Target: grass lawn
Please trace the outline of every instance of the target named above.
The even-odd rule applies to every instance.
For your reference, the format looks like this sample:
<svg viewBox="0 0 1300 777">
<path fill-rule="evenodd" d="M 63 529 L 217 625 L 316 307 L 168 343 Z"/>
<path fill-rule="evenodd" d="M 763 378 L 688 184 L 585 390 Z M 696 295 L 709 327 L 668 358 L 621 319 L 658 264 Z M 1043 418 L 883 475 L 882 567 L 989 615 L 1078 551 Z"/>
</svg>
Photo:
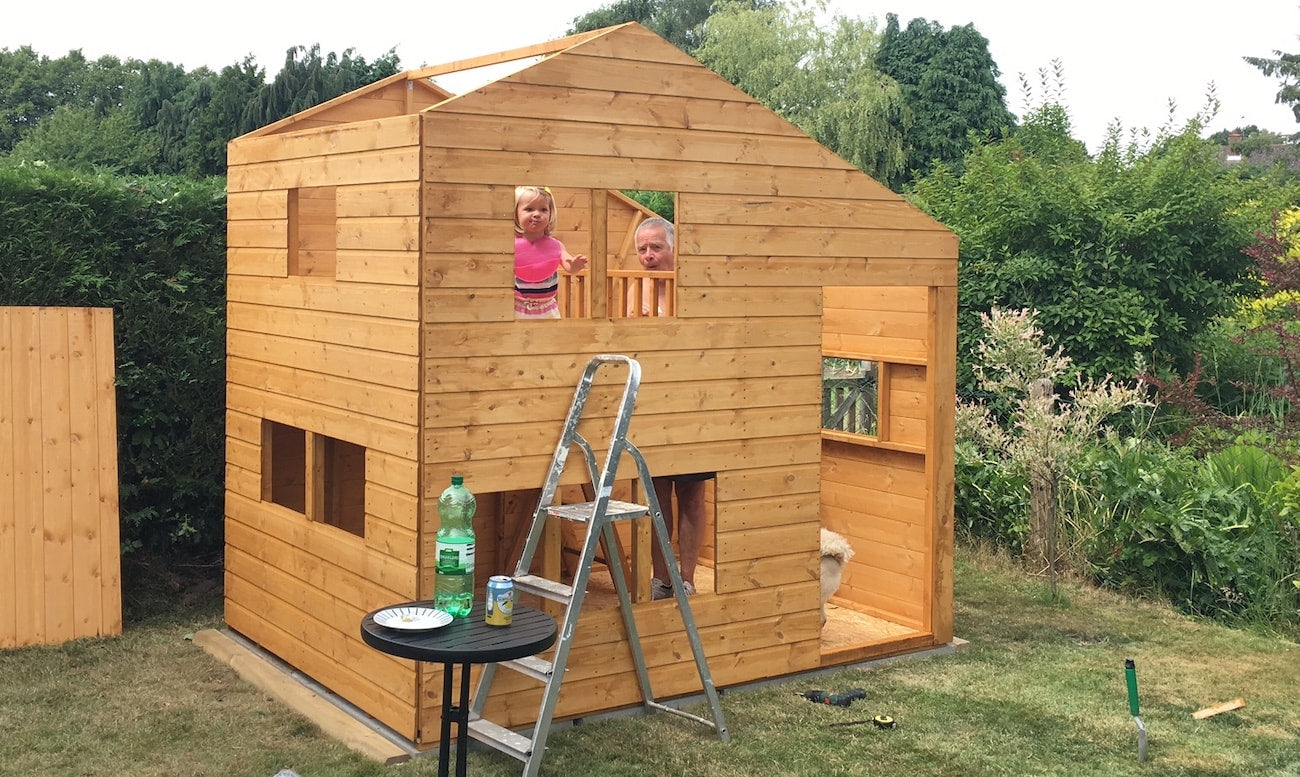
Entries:
<svg viewBox="0 0 1300 777">
<path fill-rule="evenodd" d="M 669 715 L 620 717 L 553 731 L 543 771 L 544 775 L 693 775 L 713 777 L 868 775 L 1300 775 L 1300 646 L 1285 640 L 1188 619 L 1169 609 L 1066 583 L 1063 603 L 1051 604 L 1046 583 L 1028 578 L 1012 564 L 989 552 L 959 546 L 956 570 L 956 634 L 972 644 L 962 653 L 825 674 L 755 689 L 724 691 L 722 699 L 733 741 L 725 745 L 701 726 Z M 434 775 L 436 756 L 386 768 L 365 760 L 246 683 L 187 639 L 198 629 L 221 627 L 219 600 L 210 589 L 185 602 L 183 590 L 152 592 L 173 605 L 164 615 L 129 619 L 124 637 L 81 641 L 57 647 L 0 651 L 0 775 L 31 777 L 122 775 L 269 776 L 286 767 L 305 777 Z M 1129 656 L 1136 660 L 1142 717 L 1149 731 L 1148 763 L 1137 764 L 1136 727 L 1128 710 L 1122 665 Z M 521 763 L 492 752 L 474 750 L 468 768 L 477 777 L 519 775 Z M 812 688 L 834 691 L 863 688 L 868 696 L 847 709 L 810 703 L 796 694 Z M 1240 696 L 1246 707 L 1197 722 L 1192 711 Z M 865 721 L 881 713 L 898 721 L 895 730 L 878 730 Z"/>
</svg>

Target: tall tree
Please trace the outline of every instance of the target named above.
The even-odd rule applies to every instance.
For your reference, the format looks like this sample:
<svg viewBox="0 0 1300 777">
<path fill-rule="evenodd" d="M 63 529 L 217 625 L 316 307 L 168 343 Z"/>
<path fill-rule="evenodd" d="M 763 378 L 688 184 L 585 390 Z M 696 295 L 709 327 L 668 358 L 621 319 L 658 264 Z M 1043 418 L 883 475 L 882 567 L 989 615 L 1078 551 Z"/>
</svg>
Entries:
<svg viewBox="0 0 1300 777">
<path fill-rule="evenodd" d="M 67 56 L 55 59 L 39 55 L 28 45 L 15 50 L 0 49 L 0 153 L 9 152 L 25 134 L 33 129 L 60 106 L 77 104 L 89 65 L 80 51 L 72 51 Z"/>
<path fill-rule="evenodd" d="M 908 168 L 912 175 L 925 175 L 936 160 L 956 166 L 970 145 L 970 134 L 993 139 L 1004 137 L 1015 125 L 1015 119 L 1005 106 L 1006 90 L 998 81 L 1000 72 L 989 51 L 988 41 L 970 24 L 945 30 L 939 23 L 917 18 L 912 19 L 905 29 L 900 29 L 897 14 L 887 14 L 885 27 L 876 58 L 876 66 L 901 84 L 903 96 L 913 120 L 906 134 Z"/>
<path fill-rule="evenodd" d="M 371 63 L 354 55 L 354 49 L 349 48 L 340 55 L 331 52 L 323 57 L 318 43 L 310 47 L 298 46 L 288 49 L 283 66 L 272 82 L 267 85 L 250 105 L 244 120 L 256 127 L 264 126 L 373 82 L 398 73 L 399 60 L 393 49 Z"/>
<path fill-rule="evenodd" d="M 104 171 L 119 174 L 140 175 L 158 172 L 159 149 L 157 135 L 140 127 L 132 115 L 122 110 L 115 110 L 101 116 L 88 106 L 62 105 L 23 136 L 10 152 L 13 159 L 34 162 L 56 163 L 60 166 L 86 171 Z"/>
<path fill-rule="evenodd" d="M 807 5 L 754 8 L 745 3 L 721 3 L 704 27 L 704 38 L 695 55 L 701 62 L 868 174 L 887 184 L 896 184 L 904 168 L 902 129 L 906 124 L 901 93 L 897 83 L 874 67 L 878 37 L 872 24 L 840 16 L 834 17 L 829 33 L 819 28 L 815 14 Z"/>
<path fill-rule="evenodd" d="M 220 175 L 225 173 L 225 145 L 234 137 L 398 72 L 399 59 L 392 50 L 370 63 L 349 49 L 341 55 L 299 46 L 288 51 L 285 65 L 272 83 L 265 83 L 265 72 L 249 58 L 216 74 L 204 67 L 188 73 L 173 63 L 104 57 L 89 63 L 77 50 L 55 61 L 38 55 L 28 46 L 16 51 L 0 50 L 0 153 L 67 166 L 135 174 L 146 173 Z"/>
<path fill-rule="evenodd" d="M 724 4 L 713 0 L 617 0 L 574 19 L 568 34 L 575 34 L 633 21 L 642 24 L 687 53 L 693 54 L 703 40 L 703 27 L 708 18 Z M 779 0 L 748 0 L 742 4 L 752 10 L 777 6 Z"/>
<path fill-rule="evenodd" d="M 124 102 L 140 80 L 139 61 L 122 62 L 110 55 L 89 62 L 76 50 L 57 60 L 36 56 L 29 49 L 19 50 L 31 68 L 21 81 L 44 93 L 45 105 L 53 105 L 48 114 L 42 115 L 41 102 L 28 102 L 22 109 L 28 116 L 9 151 L 18 159 L 52 162 L 87 170 L 97 169 L 134 174 L 157 172 L 155 162 L 158 152 L 156 137 L 142 125 L 136 113 L 125 109 Z"/>
<path fill-rule="evenodd" d="M 185 111 L 189 118 L 184 134 L 185 152 L 185 172 L 192 175 L 216 175 L 225 174 L 226 146 L 231 139 L 258 128 L 251 119 L 249 107 L 262 89 L 266 88 L 263 70 L 255 64 L 251 57 L 246 57 L 242 63 L 225 67 L 216 75 L 206 72 L 197 80 L 192 83 L 185 100 Z"/>
<path fill-rule="evenodd" d="M 1279 88 L 1274 102 L 1290 106 L 1297 120 L 1300 121 L 1300 55 L 1274 50 L 1274 58 L 1260 57 L 1243 57 L 1245 61 L 1259 69 L 1265 76 L 1278 78 Z"/>
</svg>

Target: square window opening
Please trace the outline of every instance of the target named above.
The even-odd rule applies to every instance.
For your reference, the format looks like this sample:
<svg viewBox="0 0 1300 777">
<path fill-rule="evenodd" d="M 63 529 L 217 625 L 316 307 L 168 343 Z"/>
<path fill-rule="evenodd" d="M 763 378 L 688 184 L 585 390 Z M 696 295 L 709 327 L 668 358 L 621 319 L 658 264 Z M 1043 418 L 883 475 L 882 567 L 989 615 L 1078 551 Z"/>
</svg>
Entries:
<svg viewBox="0 0 1300 777">
<path fill-rule="evenodd" d="M 361 537 L 365 536 L 365 485 L 366 481 L 365 450 L 362 446 L 327 437 L 323 439 L 323 500 L 321 521 Z"/>
<path fill-rule="evenodd" d="M 296 276 L 334 278 L 336 273 L 337 255 L 337 213 L 336 186 L 291 189 L 288 193 L 288 275 Z"/>
<path fill-rule="evenodd" d="M 282 506 L 299 513 L 306 514 L 306 433 L 302 430 L 270 420 L 263 420 L 262 431 L 262 499 Z"/>
<path fill-rule="evenodd" d="M 514 306 L 516 319 L 668 317 L 676 315 L 677 280 L 675 226 L 671 218 L 675 210 L 675 194 L 670 192 L 569 188 L 526 185 L 513 188 L 512 208 L 515 240 Z M 650 218 L 664 230 L 656 235 L 656 246 L 646 262 L 641 261 L 638 229 Z"/>
<path fill-rule="evenodd" d="M 822 429 L 874 437 L 878 436 L 880 362 L 848 358 L 824 357 L 822 373 Z"/>
</svg>

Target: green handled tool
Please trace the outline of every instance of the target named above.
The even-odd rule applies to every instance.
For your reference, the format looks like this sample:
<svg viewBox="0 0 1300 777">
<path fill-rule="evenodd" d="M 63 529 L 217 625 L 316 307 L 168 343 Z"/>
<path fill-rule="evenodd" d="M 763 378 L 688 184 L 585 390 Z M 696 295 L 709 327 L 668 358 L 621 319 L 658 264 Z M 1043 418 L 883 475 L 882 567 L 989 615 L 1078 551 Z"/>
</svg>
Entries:
<svg viewBox="0 0 1300 777">
<path fill-rule="evenodd" d="M 1147 731 L 1139 715 L 1139 706 L 1135 663 L 1133 659 L 1125 659 L 1125 670 L 1129 704 L 1130 711 L 1137 726 L 1138 756 L 1139 763 L 1145 761 L 1147 746 Z"/>
</svg>

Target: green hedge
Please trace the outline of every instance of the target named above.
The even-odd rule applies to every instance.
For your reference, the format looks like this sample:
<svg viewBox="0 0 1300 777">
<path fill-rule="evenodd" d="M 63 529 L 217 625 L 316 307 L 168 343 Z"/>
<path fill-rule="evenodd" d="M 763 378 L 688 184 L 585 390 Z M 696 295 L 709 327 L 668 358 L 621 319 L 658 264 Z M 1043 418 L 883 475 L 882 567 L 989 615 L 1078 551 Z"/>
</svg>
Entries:
<svg viewBox="0 0 1300 777">
<path fill-rule="evenodd" d="M 221 548 L 224 456 L 225 198 L 224 179 L 132 178 L 88 175 L 0 161 L 0 305 L 112 307 L 114 314 L 123 551 L 143 549 L 168 554 L 203 554 Z"/>
</svg>

